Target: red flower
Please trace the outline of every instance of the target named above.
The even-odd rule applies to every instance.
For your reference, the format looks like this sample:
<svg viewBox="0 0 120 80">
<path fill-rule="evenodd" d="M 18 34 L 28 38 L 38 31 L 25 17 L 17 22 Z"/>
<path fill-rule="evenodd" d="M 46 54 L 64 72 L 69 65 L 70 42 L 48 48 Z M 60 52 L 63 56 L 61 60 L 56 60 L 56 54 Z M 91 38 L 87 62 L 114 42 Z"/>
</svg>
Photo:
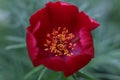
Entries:
<svg viewBox="0 0 120 80">
<path fill-rule="evenodd" d="M 61 71 L 64 72 L 65 76 L 69 76 L 76 72 L 77 71 L 82 68 L 87 64 L 88 64 L 90 60 L 94 57 L 94 51 L 93 42 L 91 34 L 91 31 L 97 27 L 98 25 L 99 27 L 99 23 L 98 23 L 83 12 L 79 12 L 77 7 L 71 4 L 65 2 L 61 2 L 59 1 L 57 2 L 51 2 L 47 3 L 45 7 L 39 10 L 31 16 L 30 21 L 30 25 L 27 29 L 27 41 L 26 39 L 27 44 L 28 52 L 31 59 L 34 65 L 34 66 L 43 65 L 50 69 L 57 71 Z"/>
</svg>

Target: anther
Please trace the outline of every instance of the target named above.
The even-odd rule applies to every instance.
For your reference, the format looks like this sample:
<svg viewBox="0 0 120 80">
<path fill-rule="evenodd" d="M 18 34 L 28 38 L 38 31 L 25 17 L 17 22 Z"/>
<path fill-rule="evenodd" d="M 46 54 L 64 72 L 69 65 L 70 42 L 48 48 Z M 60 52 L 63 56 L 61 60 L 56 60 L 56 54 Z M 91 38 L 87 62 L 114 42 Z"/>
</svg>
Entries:
<svg viewBox="0 0 120 80">
<path fill-rule="evenodd" d="M 47 39 L 46 38 L 46 43 L 44 45 L 46 48 L 43 50 L 48 51 L 48 50 L 55 56 L 70 56 L 74 54 L 69 51 L 74 50 L 74 46 L 77 46 L 75 45 L 77 44 L 68 42 L 70 41 L 75 37 L 74 34 L 70 33 L 69 32 L 67 28 L 65 26 L 63 29 L 60 27 L 59 27 L 56 29 L 54 28 L 51 33 L 52 34 L 49 33 L 46 35 Z"/>
</svg>

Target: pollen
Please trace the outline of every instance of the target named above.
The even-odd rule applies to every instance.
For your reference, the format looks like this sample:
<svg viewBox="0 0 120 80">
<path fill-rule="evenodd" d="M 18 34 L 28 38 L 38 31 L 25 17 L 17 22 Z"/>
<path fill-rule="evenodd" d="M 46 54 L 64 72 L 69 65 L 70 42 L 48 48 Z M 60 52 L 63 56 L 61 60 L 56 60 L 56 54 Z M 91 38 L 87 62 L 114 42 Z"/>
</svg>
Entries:
<svg viewBox="0 0 120 80">
<path fill-rule="evenodd" d="M 69 42 L 76 36 L 72 33 L 69 33 L 68 29 L 66 27 L 62 28 L 63 27 L 59 27 L 56 29 L 54 28 L 51 33 L 47 33 L 46 38 L 46 42 L 44 44 L 45 49 L 43 50 L 48 51 L 50 51 L 52 55 L 57 56 L 69 56 L 73 55 L 72 50 L 74 50 L 74 48 L 76 45 L 76 43 Z"/>
</svg>

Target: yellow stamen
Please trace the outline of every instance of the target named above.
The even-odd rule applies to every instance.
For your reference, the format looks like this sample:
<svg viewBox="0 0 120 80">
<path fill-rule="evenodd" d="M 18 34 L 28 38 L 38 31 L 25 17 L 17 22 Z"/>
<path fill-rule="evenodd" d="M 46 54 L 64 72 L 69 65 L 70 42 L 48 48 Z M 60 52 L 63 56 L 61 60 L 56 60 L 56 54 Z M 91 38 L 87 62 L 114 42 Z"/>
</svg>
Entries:
<svg viewBox="0 0 120 80">
<path fill-rule="evenodd" d="M 52 32 L 51 31 L 51 35 L 49 32 L 46 36 L 47 37 L 46 42 L 44 45 L 46 48 L 43 50 L 48 51 L 49 50 L 53 55 L 58 56 L 70 56 L 74 54 L 69 51 L 74 50 L 74 48 L 76 45 L 77 44 L 73 43 L 68 42 L 73 39 L 75 37 L 74 34 L 70 33 L 69 32 L 67 28 L 65 27 L 62 29 L 61 27 L 57 27 L 59 28 L 57 29 L 54 28 Z"/>
</svg>

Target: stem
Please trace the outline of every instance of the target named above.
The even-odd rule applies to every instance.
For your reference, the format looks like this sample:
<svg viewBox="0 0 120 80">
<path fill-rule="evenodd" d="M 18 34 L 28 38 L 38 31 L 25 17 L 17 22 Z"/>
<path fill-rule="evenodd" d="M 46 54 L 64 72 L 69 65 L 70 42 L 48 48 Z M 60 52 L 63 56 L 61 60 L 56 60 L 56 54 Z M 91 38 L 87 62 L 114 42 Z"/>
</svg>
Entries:
<svg viewBox="0 0 120 80">
<path fill-rule="evenodd" d="M 47 69 L 48 68 L 44 68 L 41 72 L 38 78 L 38 80 L 42 80 L 40 79 L 42 78 L 44 74 Z"/>
</svg>

